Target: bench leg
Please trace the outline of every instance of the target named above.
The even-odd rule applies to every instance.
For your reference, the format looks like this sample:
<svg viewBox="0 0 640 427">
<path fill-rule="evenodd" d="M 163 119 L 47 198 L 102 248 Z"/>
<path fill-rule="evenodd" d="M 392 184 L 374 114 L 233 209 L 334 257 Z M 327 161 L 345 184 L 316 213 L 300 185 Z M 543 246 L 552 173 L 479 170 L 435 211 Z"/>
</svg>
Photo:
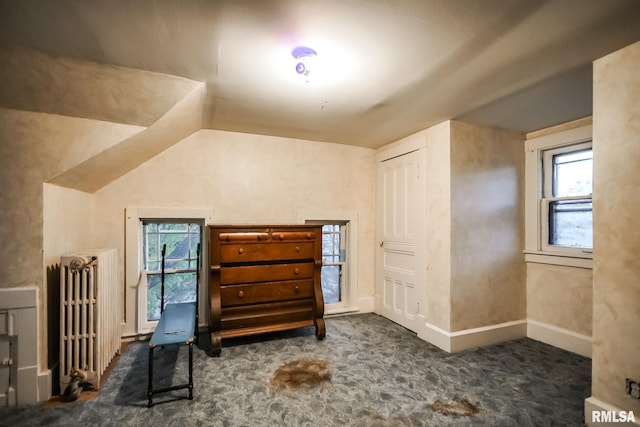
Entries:
<svg viewBox="0 0 640 427">
<path fill-rule="evenodd" d="M 189 372 L 188 387 L 189 391 L 189 395 L 188 399 L 193 401 L 193 342 L 190 342 L 189 345 L 189 367 L 188 365 Z"/>
<path fill-rule="evenodd" d="M 154 347 L 150 347 L 149 351 L 148 372 L 148 394 L 147 392 L 148 398 L 148 407 L 151 407 L 153 403 L 152 404 L 153 386 L 153 353 Z"/>
</svg>

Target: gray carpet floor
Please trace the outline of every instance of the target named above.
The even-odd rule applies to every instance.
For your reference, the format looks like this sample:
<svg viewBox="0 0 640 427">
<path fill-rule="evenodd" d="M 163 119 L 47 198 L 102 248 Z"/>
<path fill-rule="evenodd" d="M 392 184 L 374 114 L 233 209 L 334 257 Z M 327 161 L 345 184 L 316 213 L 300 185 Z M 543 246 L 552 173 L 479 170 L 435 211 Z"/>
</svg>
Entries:
<svg viewBox="0 0 640 427">
<path fill-rule="evenodd" d="M 223 340 L 222 355 L 216 358 L 208 356 L 207 334 L 203 334 L 199 348 L 194 346 L 194 401 L 186 400 L 187 390 L 174 391 L 154 398 L 155 406 L 146 408 L 148 346 L 143 342 L 132 343 L 125 350 L 97 397 L 85 402 L 74 402 L 52 407 L 40 404 L 13 408 L 0 408 L 0 426 L 36 425 L 191 426 L 465 426 L 508 426 L 583 425 L 584 399 L 590 396 L 591 360 L 530 339 L 523 339 L 453 354 L 449 354 L 425 342 L 409 331 L 373 313 L 327 319 L 327 336 L 322 342 L 315 339 L 312 328 L 240 339 Z M 317 358 L 328 362 L 332 379 L 318 385 L 287 389 L 273 386 L 270 381 L 275 371 L 285 363 L 305 357 Z M 170 346 L 156 350 L 157 386 L 182 383 L 187 379 L 187 346 Z M 475 415 L 446 415 L 434 409 L 433 402 L 451 403 L 464 398 L 479 409 Z"/>
</svg>

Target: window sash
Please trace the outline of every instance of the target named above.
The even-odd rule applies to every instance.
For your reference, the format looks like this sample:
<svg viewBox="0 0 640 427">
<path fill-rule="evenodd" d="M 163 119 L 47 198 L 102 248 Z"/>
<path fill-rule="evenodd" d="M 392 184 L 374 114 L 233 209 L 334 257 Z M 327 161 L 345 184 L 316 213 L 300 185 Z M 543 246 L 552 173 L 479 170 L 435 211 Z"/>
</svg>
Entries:
<svg viewBox="0 0 640 427">
<path fill-rule="evenodd" d="M 543 185 L 541 198 L 550 198 L 554 197 L 554 162 L 553 160 L 554 156 L 574 152 L 592 149 L 592 141 L 589 140 L 584 142 L 565 145 L 550 149 L 543 150 L 542 154 L 541 164 Z"/>
<path fill-rule="evenodd" d="M 195 269 L 198 264 L 196 250 L 197 242 L 202 242 L 202 230 L 201 225 L 188 220 L 154 220 L 142 220 L 143 230 L 143 270 L 149 273 L 160 272 L 162 259 L 161 252 L 163 241 L 162 236 L 179 235 L 184 235 L 187 241 L 187 251 L 184 257 L 165 257 L 165 263 L 174 265 L 180 263 L 187 264 L 181 268 L 186 270 Z M 168 229 L 162 225 L 169 227 L 173 225 L 184 226 L 183 229 Z M 193 242 L 195 237 L 196 242 L 194 246 Z M 175 269 L 165 269 L 165 271 L 173 270 Z"/>
<path fill-rule="evenodd" d="M 344 304 L 344 263 L 323 263 L 321 273 L 321 277 L 324 301 L 325 305 Z M 338 283 L 337 289 L 335 289 L 337 294 L 337 298 L 327 293 L 327 289 L 324 285 L 324 281 L 328 279 L 327 274 L 327 270 L 331 269 L 331 267 L 337 267 L 338 269 L 337 273 L 338 275 L 337 279 Z"/>
<path fill-rule="evenodd" d="M 554 252 L 561 251 L 569 253 L 584 254 L 592 254 L 592 246 L 569 246 L 551 242 L 551 235 L 553 232 L 553 228 L 551 224 L 553 220 L 551 213 L 553 208 L 552 205 L 556 202 L 569 202 L 573 201 L 578 202 L 582 201 L 587 202 L 592 202 L 591 196 L 583 197 L 561 197 L 545 198 L 540 201 L 541 206 L 540 211 L 541 233 L 541 249 L 547 252 Z"/>
</svg>

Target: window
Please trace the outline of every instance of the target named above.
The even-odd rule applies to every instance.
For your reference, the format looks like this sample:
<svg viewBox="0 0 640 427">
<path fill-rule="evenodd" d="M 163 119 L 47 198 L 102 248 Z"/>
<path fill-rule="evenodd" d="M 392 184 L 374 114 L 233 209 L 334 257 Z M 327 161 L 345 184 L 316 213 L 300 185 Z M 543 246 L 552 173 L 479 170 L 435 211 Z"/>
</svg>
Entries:
<svg viewBox="0 0 640 427">
<path fill-rule="evenodd" d="M 591 268 L 593 239 L 592 214 L 592 192 L 593 154 L 591 136 L 593 126 L 589 124 L 559 132 L 525 140 L 525 261 Z"/>
<path fill-rule="evenodd" d="M 563 248 L 574 248 L 591 249 L 593 245 L 592 218 L 592 202 L 591 197 L 592 187 L 593 154 L 590 142 L 587 142 L 544 151 L 542 163 L 544 180 L 541 212 L 543 216 L 540 222 L 545 225 L 542 247 L 546 249 Z"/>
<path fill-rule="evenodd" d="M 157 322 L 156 320 L 148 320 L 156 317 L 155 310 L 159 308 L 159 299 L 152 294 L 159 287 L 147 285 L 148 280 L 158 280 L 158 276 L 159 264 L 153 264 L 160 260 L 161 248 L 158 244 L 158 240 L 166 233 L 160 232 L 160 223 L 164 229 L 170 223 L 191 224 L 197 225 L 204 231 L 204 224 L 213 223 L 213 209 L 207 208 L 161 207 L 127 207 L 125 212 L 126 216 L 125 231 L 125 322 L 124 327 L 128 336 L 152 332 Z M 202 261 L 207 259 L 207 249 L 206 241 L 202 235 L 200 274 L 199 304 L 198 311 L 205 314 L 207 305 L 206 297 L 207 268 Z M 150 228 L 148 233 L 151 239 L 156 238 L 156 248 L 152 248 L 151 242 L 145 247 L 147 243 L 144 229 L 146 224 L 157 224 L 159 229 Z M 193 251 L 195 247 L 192 241 L 197 233 L 190 232 L 191 255 L 182 257 L 184 262 L 186 257 L 190 261 L 187 269 L 193 269 Z M 167 242 L 167 257 L 171 256 L 171 262 L 180 257 L 172 254 L 171 246 Z M 152 293 L 151 298 L 156 300 L 155 304 L 148 304 L 147 292 L 151 289 Z M 206 323 L 206 316 L 200 316 L 200 327 Z"/>
<path fill-rule="evenodd" d="M 299 211 L 297 216 L 300 223 L 315 224 L 323 225 L 323 246 L 322 250 L 323 264 L 321 271 L 321 278 L 325 308 L 325 314 L 333 314 L 359 311 L 364 304 L 366 311 L 369 303 L 373 308 L 373 300 L 360 298 L 358 294 L 358 278 L 357 271 L 358 259 L 357 255 L 358 241 L 358 215 L 354 212 L 326 211 Z"/>
<path fill-rule="evenodd" d="M 344 297 L 344 284 L 343 277 L 345 269 L 345 253 L 346 225 L 342 224 L 325 224 L 322 228 L 322 253 L 323 265 L 321 269 L 321 278 L 323 294 L 325 304 L 338 304 L 342 302 Z"/>
<path fill-rule="evenodd" d="M 164 303 L 196 302 L 196 276 L 198 272 L 198 262 L 197 247 L 201 240 L 201 226 L 195 223 L 171 221 L 143 220 L 143 267 L 146 277 L 146 321 L 160 320 L 161 294 L 162 249 L 166 244 L 165 261 L 165 286 Z"/>
</svg>

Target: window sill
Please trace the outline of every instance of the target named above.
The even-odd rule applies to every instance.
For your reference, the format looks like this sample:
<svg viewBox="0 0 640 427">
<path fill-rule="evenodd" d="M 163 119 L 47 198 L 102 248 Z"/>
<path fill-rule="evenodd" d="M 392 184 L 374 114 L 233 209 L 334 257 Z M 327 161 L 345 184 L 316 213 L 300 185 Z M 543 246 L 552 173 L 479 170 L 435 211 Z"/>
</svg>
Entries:
<svg viewBox="0 0 640 427">
<path fill-rule="evenodd" d="M 592 269 L 592 254 L 562 254 L 537 251 L 524 251 L 524 258 L 525 262 L 556 265 L 581 268 Z"/>
</svg>

